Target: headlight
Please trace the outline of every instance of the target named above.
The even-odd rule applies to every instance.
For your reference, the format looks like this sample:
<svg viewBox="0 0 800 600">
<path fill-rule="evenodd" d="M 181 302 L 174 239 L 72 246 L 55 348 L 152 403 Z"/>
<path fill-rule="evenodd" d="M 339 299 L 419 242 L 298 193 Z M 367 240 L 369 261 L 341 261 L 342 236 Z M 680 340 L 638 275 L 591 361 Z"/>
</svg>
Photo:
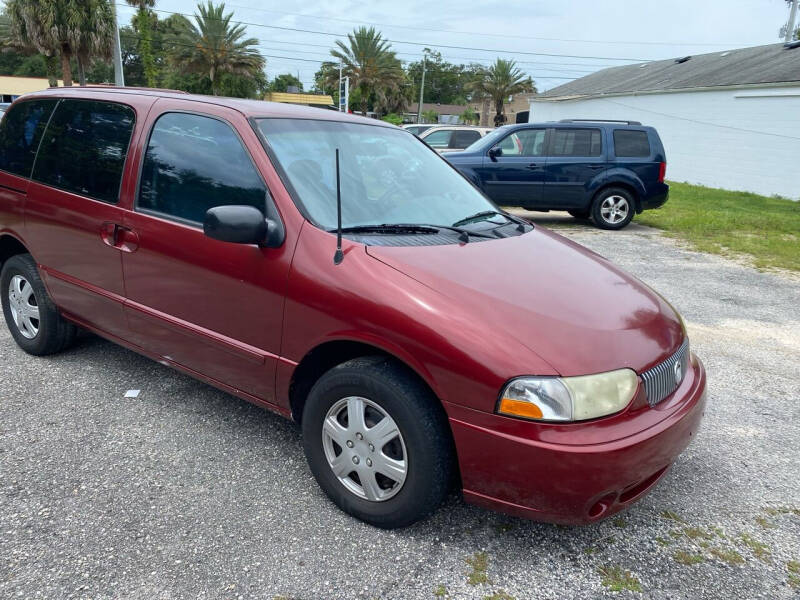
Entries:
<svg viewBox="0 0 800 600">
<path fill-rule="evenodd" d="M 632 369 L 621 369 L 604 373 L 585 376 L 560 378 L 556 377 L 522 377 L 513 380 L 502 390 L 497 412 L 504 415 L 544 421 L 575 421 L 592 419 L 612 414 L 623 410 L 632 400 L 638 386 L 638 377 Z"/>
</svg>

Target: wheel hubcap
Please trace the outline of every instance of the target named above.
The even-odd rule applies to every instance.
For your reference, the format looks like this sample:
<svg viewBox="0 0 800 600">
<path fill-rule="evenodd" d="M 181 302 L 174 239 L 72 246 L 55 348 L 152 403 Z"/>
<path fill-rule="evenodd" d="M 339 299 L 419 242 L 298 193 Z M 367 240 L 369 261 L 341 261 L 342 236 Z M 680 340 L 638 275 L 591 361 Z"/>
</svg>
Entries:
<svg viewBox="0 0 800 600">
<path fill-rule="evenodd" d="M 611 224 L 617 224 L 626 219 L 629 213 L 630 207 L 626 198 L 618 195 L 613 195 L 604 199 L 601 204 L 601 215 L 604 220 Z"/>
<path fill-rule="evenodd" d="M 322 428 L 323 449 L 330 468 L 347 490 L 361 498 L 375 502 L 385 501 L 397 494 L 405 482 L 408 468 L 406 448 L 398 426 L 385 410 L 371 400 L 360 397 L 346 397 L 335 403 L 327 413 Z"/>
<path fill-rule="evenodd" d="M 38 333 L 40 324 L 39 317 L 40 316 L 38 304 L 31 285 L 22 275 L 16 275 L 10 280 L 8 292 L 9 305 L 13 321 L 21 335 L 27 339 L 33 339 Z"/>
</svg>

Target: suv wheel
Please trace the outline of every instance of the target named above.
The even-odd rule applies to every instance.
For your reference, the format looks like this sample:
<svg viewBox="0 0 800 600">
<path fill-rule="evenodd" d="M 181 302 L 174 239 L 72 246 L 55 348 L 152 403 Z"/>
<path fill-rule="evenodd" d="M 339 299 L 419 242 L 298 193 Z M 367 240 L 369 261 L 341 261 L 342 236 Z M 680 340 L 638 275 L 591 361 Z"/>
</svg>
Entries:
<svg viewBox="0 0 800 600">
<path fill-rule="evenodd" d="M 15 255 L 6 261 L 0 273 L 0 291 L 2 295 L 2 308 L 8 328 L 18 345 L 25 351 L 34 355 L 44 355 L 56 353 L 68 347 L 74 339 L 76 332 L 75 326 L 63 319 L 47 293 L 41 279 L 35 262 L 29 254 Z"/>
<path fill-rule="evenodd" d="M 596 226 L 604 229 L 615 230 L 621 229 L 629 224 L 633 218 L 634 212 L 634 200 L 630 193 L 626 190 L 621 188 L 609 188 L 599 193 L 593 202 L 591 214 L 592 220 Z"/>
<path fill-rule="evenodd" d="M 308 463 L 318 483 L 333 502 L 346 512 L 377 527 L 392 528 L 407 526 L 433 512 L 443 501 L 449 489 L 453 471 L 454 456 L 451 436 L 444 411 L 436 398 L 406 368 L 385 357 L 365 357 L 351 360 L 332 369 L 320 378 L 310 392 L 302 417 L 303 442 Z"/>
</svg>

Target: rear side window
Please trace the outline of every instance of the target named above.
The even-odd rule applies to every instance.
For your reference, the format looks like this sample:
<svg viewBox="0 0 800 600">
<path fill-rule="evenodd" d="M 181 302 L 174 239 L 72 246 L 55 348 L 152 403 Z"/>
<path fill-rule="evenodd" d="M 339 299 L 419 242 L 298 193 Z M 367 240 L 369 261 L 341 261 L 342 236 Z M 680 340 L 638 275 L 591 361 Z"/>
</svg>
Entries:
<svg viewBox="0 0 800 600">
<path fill-rule="evenodd" d="M 481 137 L 479 131 L 463 130 L 456 130 L 453 135 L 453 138 L 450 147 L 454 149 L 465 149 Z"/>
<path fill-rule="evenodd" d="M 37 181 L 50 186 L 105 202 L 116 203 L 118 199 L 122 175 L 135 119 L 134 111 L 130 107 L 110 102 L 82 100 L 62 100 L 52 117 L 43 140 L 36 160 L 33 177 Z"/>
<path fill-rule="evenodd" d="M 183 113 L 167 113 L 159 118 L 151 133 L 142 168 L 138 207 L 194 223 L 203 223 L 207 209 L 223 205 L 251 205 L 265 213 L 267 190 L 240 139 L 229 125 L 215 118 Z"/>
<path fill-rule="evenodd" d="M 29 179 L 40 140 L 57 100 L 53 99 L 47 99 L 22 102 L 16 105 L 5 114 L 0 122 L 0 170 Z"/>
<path fill-rule="evenodd" d="M 449 147 L 450 139 L 453 132 L 452 130 L 438 130 L 431 133 L 424 138 L 424 140 L 430 147 L 444 149 Z"/>
<path fill-rule="evenodd" d="M 647 132 L 634 130 L 614 130 L 613 134 L 616 157 L 650 157 L 651 150 Z"/>
<path fill-rule="evenodd" d="M 552 156 L 574 156 L 578 157 L 599 156 L 602 154 L 602 147 L 601 134 L 600 130 L 594 129 L 581 129 L 563 128 L 565 129 L 554 129 L 552 152 Z"/>
</svg>

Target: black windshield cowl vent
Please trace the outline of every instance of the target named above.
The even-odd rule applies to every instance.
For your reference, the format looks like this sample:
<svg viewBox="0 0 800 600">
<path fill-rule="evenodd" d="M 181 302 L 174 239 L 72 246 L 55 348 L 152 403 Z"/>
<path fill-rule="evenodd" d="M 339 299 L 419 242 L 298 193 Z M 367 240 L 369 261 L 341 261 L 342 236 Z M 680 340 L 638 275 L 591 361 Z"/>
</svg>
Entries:
<svg viewBox="0 0 800 600">
<path fill-rule="evenodd" d="M 686 56 L 684 57 L 678 58 L 673 61 L 677 64 L 681 64 L 684 63 L 688 61 L 693 57 L 690 56 Z"/>
</svg>

